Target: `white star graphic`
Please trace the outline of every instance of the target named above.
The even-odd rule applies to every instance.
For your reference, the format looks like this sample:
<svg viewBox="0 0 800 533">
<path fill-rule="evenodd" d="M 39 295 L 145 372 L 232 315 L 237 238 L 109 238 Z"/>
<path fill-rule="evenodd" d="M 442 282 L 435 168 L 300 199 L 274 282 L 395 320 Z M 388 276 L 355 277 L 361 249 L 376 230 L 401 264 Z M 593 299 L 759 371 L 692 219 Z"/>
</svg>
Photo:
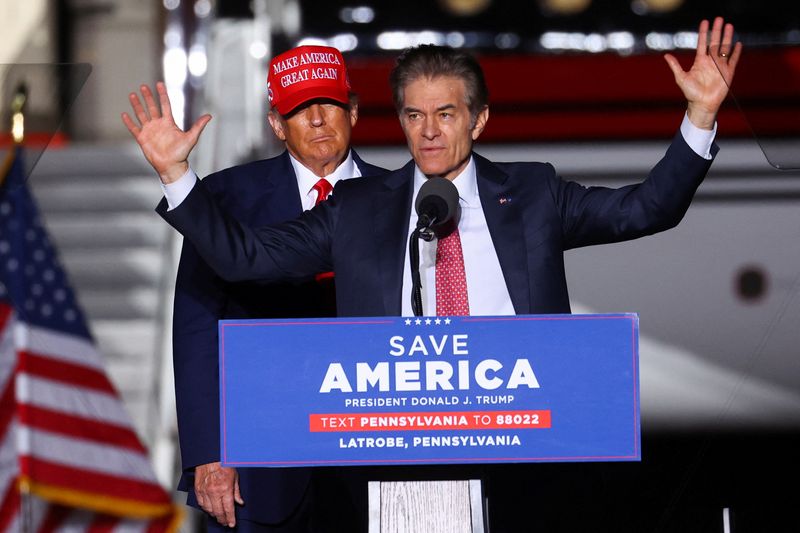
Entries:
<svg viewBox="0 0 800 533">
<path fill-rule="evenodd" d="M 451 322 L 452 321 L 448 318 L 447 317 L 444 321 L 446 325 L 449 325 Z"/>
<path fill-rule="evenodd" d="M 430 325 L 431 324 L 431 320 L 432 319 L 428 318 L 424 320 L 426 325 Z"/>
<path fill-rule="evenodd" d="M 416 319 L 415 322 L 416 325 L 420 325 L 422 321 L 420 320 L 422 319 Z"/>
<path fill-rule="evenodd" d="M 436 325 L 440 325 L 441 324 L 441 320 L 442 319 L 436 318 L 434 322 L 435 322 Z"/>
<path fill-rule="evenodd" d="M 405 319 L 405 325 L 411 325 L 411 319 L 407 319 L 409 318 Z"/>
</svg>

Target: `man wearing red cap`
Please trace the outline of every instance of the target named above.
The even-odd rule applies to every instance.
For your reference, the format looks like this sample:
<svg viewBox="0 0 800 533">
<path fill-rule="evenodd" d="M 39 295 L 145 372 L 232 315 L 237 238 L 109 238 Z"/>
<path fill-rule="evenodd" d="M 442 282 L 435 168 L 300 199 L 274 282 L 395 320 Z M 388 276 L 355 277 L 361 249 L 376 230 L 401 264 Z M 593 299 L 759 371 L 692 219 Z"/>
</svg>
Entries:
<svg viewBox="0 0 800 533">
<path fill-rule="evenodd" d="M 335 471 L 302 469 L 230 469 L 220 466 L 219 431 L 217 321 L 221 319 L 335 316 L 330 272 L 296 284 L 226 283 L 201 259 L 191 242 L 184 241 L 176 283 L 173 325 L 173 348 L 179 432 L 183 469 L 179 488 L 188 492 L 188 503 L 209 512 L 208 529 L 275 532 L 338 531 L 347 515 L 347 491 L 342 491 Z M 286 150 L 275 158 L 247 163 L 212 174 L 203 180 L 219 203 L 238 220 L 251 225 L 266 225 L 291 219 L 325 199 L 338 180 L 379 173 L 383 170 L 363 162 L 349 146 L 352 127 L 356 124 L 358 111 L 341 53 L 332 47 L 300 46 L 272 59 L 268 75 L 269 121 L 275 135 L 284 143 Z M 164 113 L 161 117 L 149 88 L 141 86 L 145 107 L 134 92 L 129 96 L 141 128 L 125 113 L 122 118 L 147 155 L 158 153 L 166 147 L 153 122 L 159 121 L 168 129 L 175 128 L 163 84 L 159 83 L 157 89 Z M 161 176 L 180 176 L 191 171 L 186 160 L 189 151 L 169 164 L 148 158 Z M 193 131 L 193 144 L 210 118 L 207 114 Z M 172 154 L 181 153 L 181 146 L 167 146 Z"/>
<path fill-rule="evenodd" d="M 671 145 L 643 182 L 615 189 L 585 186 L 559 178 L 552 165 L 536 162 L 494 163 L 472 151 L 489 118 L 488 91 L 478 60 L 463 50 L 426 44 L 404 50 L 390 76 L 396 108 L 413 159 L 402 168 L 368 180 L 355 180 L 338 185 L 333 199 L 288 224 L 251 229 L 224 215 L 202 184 L 190 179 L 188 194 L 166 197 L 156 210 L 199 249 L 217 271 L 228 279 L 279 278 L 336 266 L 339 316 L 484 315 L 571 313 L 563 257 L 567 249 L 633 239 L 669 229 L 680 222 L 715 156 L 716 114 L 725 99 L 741 53 L 741 43 L 733 43 L 734 28 L 720 17 L 700 23 L 696 54 L 691 68 L 685 72 L 673 55 L 664 56 L 687 103 L 687 111 Z M 535 493 L 536 483 L 519 483 L 537 476 L 518 464 L 512 468 L 489 469 L 485 477 L 495 506 L 495 521 L 523 521 L 527 530 L 591 531 L 597 522 L 593 509 L 565 514 L 561 505 L 547 506 L 535 498 L 553 495 L 552 486 L 539 482 L 544 494 Z M 441 234 L 419 258 L 428 292 L 422 297 L 422 312 L 412 311 L 412 278 L 405 249 L 416 218 L 413 201 L 428 179 L 449 179 L 457 190 L 461 215 L 448 234 Z M 172 132 L 188 154 L 196 126 L 187 133 Z M 584 478 L 555 496 L 573 497 Z M 600 489 L 592 486 L 588 491 L 592 507 L 599 499 Z M 172 178 L 162 175 L 162 183 L 175 185 Z M 535 514 L 528 513 L 531 502 L 538 502 Z"/>
</svg>

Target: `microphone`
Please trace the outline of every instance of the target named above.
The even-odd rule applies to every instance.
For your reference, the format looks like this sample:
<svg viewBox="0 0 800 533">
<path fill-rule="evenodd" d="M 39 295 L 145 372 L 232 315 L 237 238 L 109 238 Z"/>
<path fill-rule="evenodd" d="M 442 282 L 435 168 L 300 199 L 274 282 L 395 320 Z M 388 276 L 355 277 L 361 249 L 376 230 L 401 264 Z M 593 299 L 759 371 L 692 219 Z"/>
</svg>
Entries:
<svg viewBox="0 0 800 533">
<path fill-rule="evenodd" d="M 415 316 L 422 316 L 423 310 L 421 292 L 422 284 L 419 269 L 420 258 L 419 249 L 419 238 L 428 242 L 432 241 L 435 235 L 441 238 L 453 232 L 457 226 L 460 215 L 459 197 L 457 188 L 451 181 L 441 177 L 435 177 L 427 179 L 420 189 L 415 203 L 415 207 L 418 217 L 416 228 L 411 234 L 409 241 L 409 258 L 412 282 L 411 302 L 413 311 Z"/>
<path fill-rule="evenodd" d="M 447 234 L 456 226 L 460 215 L 460 209 L 458 191 L 454 184 L 448 179 L 440 177 L 434 177 L 427 180 L 420 189 L 415 203 L 415 207 L 418 217 L 416 228 L 421 231 L 421 236 L 426 240 L 431 240 L 433 236 L 429 230 L 433 230 L 438 234 L 442 233 Z"/>
</svg>

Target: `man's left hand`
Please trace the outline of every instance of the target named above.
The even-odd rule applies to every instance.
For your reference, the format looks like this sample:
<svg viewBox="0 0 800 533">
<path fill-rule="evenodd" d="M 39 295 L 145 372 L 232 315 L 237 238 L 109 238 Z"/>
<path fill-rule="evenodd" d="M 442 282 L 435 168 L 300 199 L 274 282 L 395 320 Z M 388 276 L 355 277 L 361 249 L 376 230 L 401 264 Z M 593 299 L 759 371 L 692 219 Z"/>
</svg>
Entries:
<svg viewBox="0 0 800 533">
<path fill-rule="evenodd" d="M 665 54 L 665 59 L 673 73 L 677 84 L 684 94 L 688 102 L 687 114 L 690 121 L 697 127 L 708 130 L 713 129 L 717 113 L 728 93 L 742 49 L 741 42 L 733 43 L 734 28 L 732 24 L 726 24 L 720 16 L 714 20 L 709 37 L 709 21 L 703 20 L 699 26 L 697 48 L 693 64 L 688 72 L 683 70 L 678 61 L 672 54 Z"/>
</svg>

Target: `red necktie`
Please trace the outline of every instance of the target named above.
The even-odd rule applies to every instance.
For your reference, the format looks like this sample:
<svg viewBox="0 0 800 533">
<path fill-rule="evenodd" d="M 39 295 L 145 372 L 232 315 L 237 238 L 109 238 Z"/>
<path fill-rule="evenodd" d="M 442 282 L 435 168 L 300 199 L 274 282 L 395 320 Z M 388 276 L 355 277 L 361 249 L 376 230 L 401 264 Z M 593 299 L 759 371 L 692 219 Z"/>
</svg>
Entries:
<svg viewBox="0 0 800 533">
<path fill-rule="evenodd" d="M 332 190 L 332 186 L 325 178 L 320 178 L 314 185 L 312 188 L 313 190 L 317 191 L 317 197 L 315 202 L 315 206 L 317 205 L 326 199 Z"/>
<path fill-rule="evenodd" d="M 469 315 L 469 308 L 467 288 L 462 248 L 458 228 L 449 235 L 438 241 L 436 255 L 435 279 L 436 287 L 436 316 L 464 316 Z"/>
<path fill-rule="evenodd" d="M 333 187 L 326 179 L 320 178 L 311 189 L 317 191 L 317 197 L 315 201 L 315 206 L 326 200 Z M 318 282 L 334 277 L 334 272 L 323 272 L 318 274 L 314 277 Z"/>
</svg>

